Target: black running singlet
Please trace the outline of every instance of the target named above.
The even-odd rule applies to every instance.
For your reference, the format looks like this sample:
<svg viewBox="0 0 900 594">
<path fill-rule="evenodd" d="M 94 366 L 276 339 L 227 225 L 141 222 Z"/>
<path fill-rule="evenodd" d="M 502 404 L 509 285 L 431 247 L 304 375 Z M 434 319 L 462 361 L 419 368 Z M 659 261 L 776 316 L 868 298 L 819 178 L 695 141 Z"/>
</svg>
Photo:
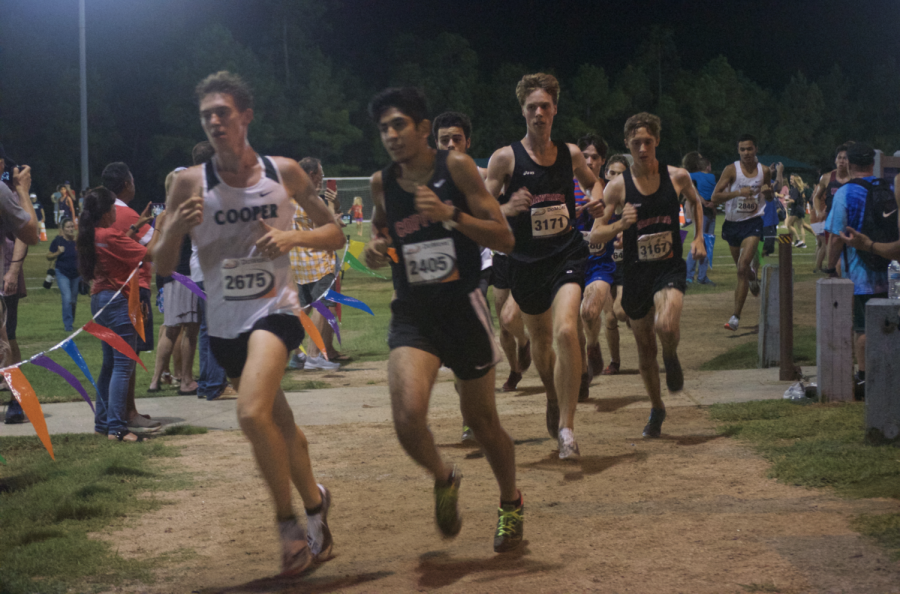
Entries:
<svg viewBox="0 0 900 594">
<path fill-rule="evenodd" d="M 834 196 L 837 190 L 844 184 L 837 179 L 837 171 L 832 171 L 830 175 L 830 179 L 825 191 L 826 213 L 830 213 L 832 206 Z"/>
<path fill-rule="evenodd" d="M 476 289 L 481 271 L 480 246 L 456 229 L 447 229 L 441 222 L 433 223 L 424 215 L 417 212 L 414 205 L 414 195 L 402 189 L 397 180 L 398 165 L 392 164 L 382 171 L 384 201 L 389 231 L 399 262 L 391 267 L 398 299 L 413 300 L 427 307 L 442 299 L 467 294 Z M 427 185 L 443 202 L 454 205 L 464 213 L 471 214 L 465 196 L 455 185 L 446 164 L 448 151 L 436 151 L 433 176 Z M 440 315 L 440 311 L 433 311 L 434 315 Z"/>
<path fill-rule="evenodd" d="M 515 159 L 514 171 L 507 185 L 505 193 L 498 199 L 501 204 L 506 203 L 515 192 L 523 187 L 529 190 L 534 199 L 530 209 L 508 219 L 515 238 L 515 247 L 509 258 L 523 262 L 532 262 L 544 259 L 565 251 L 575 243 L 583 241 L 580 233 L 574 228 L 575 216 L 575 205 L 572 161 L 568 146 L 563 142 L 556 142 L 557 158 L 553 165 L 545 167 L 534 162 L 520 141 L 511 144 Z"/>
<path fill-rule="evenodd" d="M 622 265 L 626 273 L 631 269 L 654 271 L 668 269 L 683 261 L 679 217 L 679 206 L 678 195 L 671 181 L 667 166 L 660 164 L 659 169 L 660 182 L 659 187 L 652 195 L 646 196 L 641 193 L 634 184 L 630 168 L 623 173 L 625 188 L 625 203 L 631 203 L 637 210 L 637 222 L 623 232 L 623 258 Z"/>
</svg>

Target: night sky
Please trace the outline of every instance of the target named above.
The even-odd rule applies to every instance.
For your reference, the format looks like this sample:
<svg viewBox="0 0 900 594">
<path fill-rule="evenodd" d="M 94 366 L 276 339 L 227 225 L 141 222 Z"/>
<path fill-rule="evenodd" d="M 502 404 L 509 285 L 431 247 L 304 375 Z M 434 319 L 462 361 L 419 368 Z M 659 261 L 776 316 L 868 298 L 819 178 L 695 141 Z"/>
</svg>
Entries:
<svg viewBox="0 0 900 594">
<path fill-rule="evenodd" d="M 324 42 L 326 53 L 355 71 L 385 71 L 382 56 L 390 38 L 400 31 L 427 37 L 446 30 L 467 37 L 478 54 L 483 68 L 489 70 L 502 62 L 519 62 L 533 69 L 550 68 L 565 76 L 587 61 L 600 65 L 613 75 L 633 57 L 643 34 L 654 22 L 674 29 L 682 65 L 692 69 L 723 53 L 735 67 L 766 88 L 779 88 L 800 68 L 812 80 L 827 73 L 836 61 L 847 73 L 866 65 L 873 54 L 900 56 L 900 4 L 899 0 L 821 1 L 748 1 L 694 0 L 620 1 L 522 0 L 504 2 L 480 0 L 345 0 L 329 13 L 335 28 Z M 87 0 L 89 60 L 112 61 L 122 65 L 137 56 L 148 56 L 172 40 L 172 32 L 184 27 L 198 29 L 217 20 L 230 28 L 238 40 L 252 46 L 262 33 L 265 17 L 250 0 Z M 0 29 L 0 60 L 27 60 L 32 51 L 47 52 L 77 67 L 77 0 L 33 0 L 4 3 Z"/>
</svg>

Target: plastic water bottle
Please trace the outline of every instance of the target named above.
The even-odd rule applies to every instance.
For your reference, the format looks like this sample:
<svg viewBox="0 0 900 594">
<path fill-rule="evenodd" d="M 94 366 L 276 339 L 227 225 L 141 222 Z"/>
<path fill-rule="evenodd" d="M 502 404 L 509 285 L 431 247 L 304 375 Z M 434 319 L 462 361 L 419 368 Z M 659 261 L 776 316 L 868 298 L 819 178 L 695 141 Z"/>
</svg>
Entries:
<svg viewBox="0 0 900 594">
<path fill-rule="evenodd" d="M 890 263 L 888 270 L 889 298 L 894 299 L 900 299 L 900 262 L 895 260 Z"/>
</svg>

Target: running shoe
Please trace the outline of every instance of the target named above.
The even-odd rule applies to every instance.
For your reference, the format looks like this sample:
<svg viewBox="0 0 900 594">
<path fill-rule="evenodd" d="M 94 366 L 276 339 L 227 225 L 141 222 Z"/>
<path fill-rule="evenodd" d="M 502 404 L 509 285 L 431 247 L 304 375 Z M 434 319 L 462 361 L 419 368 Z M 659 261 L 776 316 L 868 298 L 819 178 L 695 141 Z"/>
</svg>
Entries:
<svg viewBox="0 0 900 594">
<path fill-rule="evenodd" d="M 558 401 L 547 400 L 546 417 L 546 423 L 548 431 L 551 437 L 557 438 L 559 434 L 559 429 L 560 411 Z"/>
<path fill-rule="evenodd" d="M 589 371 L 581 374 L 581 379 L 578 398 L 578 402 L 584 402 L 588 400 L 590 396 L 589 392 L 590 386 L 592 379 L 593 374 Z"/>
<path fill-rule="evenodd" d="M 522 374 L 531 366 L 532 358 L 530 348 L 530 339 L 525 344 L 518 348 L 517 353 L 518 367 L 520 371 L 519 373 Z"/>
<path fill-rule="evenodd" d="M 324 356 L 320 355 L 316 357 L 307 357 L 303 368 L 305 371 L 320 370 L 327 370 L 332 371 L 340 368 L 340 363 L 328 361 Z"/>
<path fill-rule="evenodd" d="M 434 487 L 435 505 L 435 514 L 436 522 L 440 531 L 445 538 L 455 537 L 461 531 L 462 521 L 458 508 L 458 502 L 461 474 L 455 466 L 449 478 L 449 484 L 445 481 L 436 482 Z"/>
<path fill-rule="evenodd" d="M 760 293 L 760 285 L 757 277 L 754 274 L 754 278 L 750 281 L 749 286 L 749 291 L 754 297 L 758 297 Z"/>
<path fill-rule="evenodd" d="M 735 332 L 738 328 L 739 323 L 739 319 L 736 315 L 732 315 L 728 322 L 724 326 L 724 328 Z"/>
<path fill-rule="evenodd" d="M 473 432 L 470 427 L 464 424 L 463 429 L 461 441 L 464 443 L 476 443 L 477 441 L 475 437 Z"/>
<path fill-rule="evenodd" d="M 310 567 L 313 562 L 313 555 L 307 542 L 307 537 L 303 528 L 297 524 L 296 518 L 279 522 L 279 530 L 282 548 L 282 570 L 278 577 L 294 577 L 300 575 Z"/>
<path fill-rule="evenodd" d="M 698 284 L 710 286 L 714 287 L 717 286 L 716 283 L 707 278 L 703 278 L 705 279 L 698 280 Z"/>
<path fill-rule="evenodd" d="M 663 358 L 666 375 L 666 382 L 669 393 L 681 391 L 684 386 L 684 378 L 682 368 L 679 360 L 676 356 L 670 359 Z"/>
<path fill-rule="evenodd" d="M 601 374 L 604 368 L 602 352 L 599 343 L 587 347 L 587 357 L 590 370 L 592 376 L 596 376 Z"/>
<path fill-rule="evenodd" d="M 300 370 L 304 369 L 305 364 L 307 357 L 304 353 L 295 353 L 289 360 L 288 365 L 288 369 L 295 370 Z"/>
<path fill-rule="evenodd" d="M 520 492 L 518 505 L 512 504 L 501 505 L 498 511 L 498 522 L 494 540 L 494 548 L 495 552 L 500 553 L 512 551 L 522 543 L 524 532 L 524 502 Z"/>
<path fill-rule="evenodd" d="M 564 428 L 559 431 L 558 441 L 559 453 L 559 458 L 562 460 L 571 460 L 575 461 L 580 459 L 580 451 L 574 436 L 572 429 Z"/>
<path fill-rule="evenodd" d="M 794 246 L 801 249 L 805 249 L 807 248 L 807 244 L 804 243 L 806 242 L 800 241 Z"/>
<path fill-rule="evenodd" d="M 648 422 L 643 431 L 643 437 L 648 438 L 656 438 L 660 437 L 662 424 L 666 417 L 666 409 L 661 409 L 652 408 Z"/>
<path fill-rule="evenodd" d="M 510 392 L 515 391 L 518 384 L 522 378 L 522 373 L 515 372 L 511 371 L 508 378 L 501 388 L 501 392 Z"/>
<path fill-rule="evenodd" d="M 601 375 L 616 375 L 620 373 L 620 363 L 616 361 L 611 361 L 607 367 L 601 373 Z"/>
<path fill-rule="evenodd" d="M 21 424 L 26 422 L 26 418 L 22 409 L 17 400 L 13 399 L 9 401 L 4 420 L 4 424 Z"/>
<path fill-rule="evenodd" d="M 331 498 L 330 491 L 321 484 L 316 484 L 319 490 L 322 498 L 321 510 L 317 513 L 312 515 L 307 514 L 307 535 L 306 540 L 315 562 L 320 563 L 326 561 L 330 558 L 333 546 L 333 539 L 327 521 L 327 516 L 331 503 Z"/>
</svg>

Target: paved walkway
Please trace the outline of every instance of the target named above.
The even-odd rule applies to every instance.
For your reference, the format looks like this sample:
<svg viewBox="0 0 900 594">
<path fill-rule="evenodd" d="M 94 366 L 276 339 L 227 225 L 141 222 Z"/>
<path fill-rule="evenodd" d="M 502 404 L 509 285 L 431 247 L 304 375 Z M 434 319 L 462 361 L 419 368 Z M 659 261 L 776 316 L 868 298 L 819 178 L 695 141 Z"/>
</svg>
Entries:
<svg viewBox="0 0 900 594">
<path fill-rule="evenodd" d="M 287 398 L 300 425 L 331 425 L 353 423 L 383 423 L 392 421 L 387 386 L 363 386 L 354 388 L 338 388 L 288 393 Z M 709 372 L 686 372 L 685 391 L 673 396 L 664 395 L 667 406 L 691 406 L 781 398 L 790 383 L 779 381 L 777 368 L 759 370 L 740 370 Z M 192 396 L 138 398 L 138 410 L 167 425 L 188 424 L 215 430 L 238 430 L 234 400 L 208 401 Z M 602 376 L 593 380 L 590 401 L 579 405 L 579 414 L 588 411 L 590 406 L 602 406 L 603 401 L 616 399 L 619 408 L 650 408 L 640 377 L 637 373 L 610 377 Z M 44 404 L 43 409 L 49 432 L 53 434 L 74 433 L 89 433 L 93 431 L 93 413 L 84 401 Z M 545 407 L 544 393 L 537 376 L 526 376 L 519 385 L 520 390 L 513 393 L 496 393 L 499 415 L 543 414 Z M 458 400 L 449 370 L 442 370 L 433 391 L 429 414 L 433 419 L 459 416 Z M 27 423 L 20 425 L 0 425 L 0 436 L 22 436 L 35 435 L 31 425 Z M 803 368 L 804 375 L 815 375 L 815 367 Z"/>
</svg>

